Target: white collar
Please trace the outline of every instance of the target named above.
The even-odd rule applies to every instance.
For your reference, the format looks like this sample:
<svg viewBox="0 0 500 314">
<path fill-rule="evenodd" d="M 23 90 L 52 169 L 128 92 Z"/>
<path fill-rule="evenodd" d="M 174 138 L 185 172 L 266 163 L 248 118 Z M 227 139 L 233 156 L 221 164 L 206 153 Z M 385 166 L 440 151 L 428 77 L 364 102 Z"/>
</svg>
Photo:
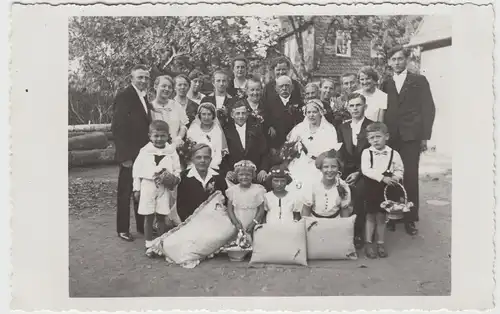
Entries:
<svg viewBox="0 0 500 314">
<path fill-rule="evenodd" d="M 255 110 L 256 109 L 259 107 L 259 102 L 255 102 L 255 103 L 251 101 L 248 98 L 247 101 L 250 107 Z"/>
<path fill-rule="evenodd" d="M 190 168 L 190 169 L 188 173 L 187 172 L 187 177 L 189 178 L 193 177 L 198 180 L 198 181 L 204 185 L 212 178 L 218 174 L 215 170 L 209 167 L 207 173 L 205 180 L 203 180 L 194 165 Z"/>
<path fill-rule="evenodd" d="M 220 97 L 222 98 L 226 97 L 224 98 L 230 98 L 228 99 L 232 98 L 232 96 L 226 92 L 227 93 L 223 96 L 216 96 L 215 93 L 216 92 L 212 92 L 209 96 Z"/>
<path fill-rule="evenodd" d="M 291 97 L 291 95 L 287 98 L 283 98 L 280 94 L 279 96 L 283 103 L 284 104 L 286 105 L 289 101 Z"/>
<path fill-rule="evenodd" d="M 136 91 L 139 96 L 143 98 L 146 96 L 146 91 L 139 91 L 139 90 L 133 83 L 132 85 Z"/>
<path fill-rule="evenodd" d="M 403 71 L 399 74 L 394 73 L 393 77 L 397 77 L 399 78 L 404 77 L 406 76 L 408 72 L 406 68 L 404 71 Z"/>
<path fill-rule="evenodd" d="M 142 150 L 146 153 L 153 154 L 167 155 L 171 154 L 175 152 L 175 149 L 173 149 L 173 146 L 167 143 L 166 142 L 166 146 L 163 148 L 158 148 L 154 146 L 150 141 L 148 144 L 141 149 Z"/>
<path fill-rule="evenodd" d="M 241 126 L 239 126 L 236 122 L 235 125 L 236 129 L 238 129 L 243 130 L 241 129 L 246 129 L 246 122 Z"/>
<path fill-rule="evenodd" d="M 232 81 L 234 82 L 234 86 L 235 88 L 239 88 L 240 89 L 245 87 L 246 86 L 247 80 L 245 79 L 244 83 L 240 85 L 239 83 L 238 85 L 238 82 L 236 78 Z"/>
<path fill-rule="evenodd" d="M 381 152 L 386 152 L 390 153 L 392 149 L 388 146 L 386 145 L 384 149 L 380 150 L 378 150 L 372 146 L 370 146 L 369 150 L 374 152 L 378 152 L 383 153 Z"/>
<path fill-rule="evenodd" d="M 351 126 L 356 125 L 356 126 L 361 125 L 362 125 L 362 124 L 364 121 L 366 117 L 364 116 L 362 119 L 357 122 L 354 121 L 354 119 L 351 119 Z"/>
</svg>

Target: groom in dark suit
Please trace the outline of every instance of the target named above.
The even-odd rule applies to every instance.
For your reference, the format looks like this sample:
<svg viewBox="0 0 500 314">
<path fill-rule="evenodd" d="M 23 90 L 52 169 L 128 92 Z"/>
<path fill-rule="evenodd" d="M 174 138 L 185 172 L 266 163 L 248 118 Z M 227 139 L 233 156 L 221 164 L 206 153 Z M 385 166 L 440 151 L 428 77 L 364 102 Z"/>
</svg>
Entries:
<svg viewBox="0 0 500 314">
<path fill-rule="evenodd" d="M 126 241 L 133 241 L 133 238 L 129 231 L 130 219 L 130 202 L 132 194 L 132 166 L 141 148 L 149 142 L 149 125 L 151 121 L 151 113 L 152 107 L 148 102 L 146 98 L 146 93 L 150 78 L 148 68 L 143 65 L 136 65 L 131 71 L 131 85 L 117 95 L 114 102 L 113 107 L 114 111 L 112 125 L 112 131 L 114 138 L 116 150 L 115 158 L 119 165 L 119 171 L 117 197 L 117 231 L 120 238 Z M 138 214 L 138 203 L 134 201 L 134 207 L 137 229 L 138 233 L 144 233 L 144 217 Z"/>
<path fill-rule="evenodd" d="M 364 242 L 364 230 L 366 213 L 364 209 L 363 186 L 363 179 L 361 173 L 361 154 L 363 150 L 370 147 L 366 134 L 366 127 L 374 122 L 365 117 L 366 103 L 366 99 L 362 94 L 356 93 L 348 94 L 347 103 L 347 109 L 351 115 L 352 119 L 341 124 L 337 131 L 339 142 L 343 143 L 339 151 L 340 158 L 343 162 L 342 179 L 351 186 L 354 214 L 356 214 L 354 240 L 356 248 L 361 248 Z"/>
<path fill-rule="evenodd" d="M 428 81 L 425 76 L 408 72 L 406 68 L 409 56 L 409 52 L 402 47 L 395 47 L 388 53 L 389 63 L 394 72 L 393 77 L 389 78 L 382 83 L 381 90 L 388 94 L 388 104 L 384 122 L 388 125 L 390 136 L 390 146 L 398 151 L 401 156 L 404 166 L 404 184 L 409 200 L 415 205 L 410 212 L 405 214 L 405 228 L 408 234 L 415 235 L 418 231 L 415 224 L 419 219 L 418 213 L 419 209 L 419 165 L 420 153 L 427 150 L 427 142 L 431 137 L 432 129 L 435 116 L 435 106 Z M 388 229 L 394 230 L 395 224 L 389 224 Z"/>
<path fill-rule="evenodd" d="M 248 119 L 249 115 L 247 107 L 247 102 L 244 100 L 240 100 L 235 103 L 231 109 L 231 122 L 227 123 L 224 128 L 224 133 L 226 137 L 229 153 L 224 159 L 222 167 L 227 179 L 234 182 L 236 178 L 233 170 L 234 164 L 242 160 L 250 160 L 257 166 L 257 181 L 261 183 L 265 180 L 269 166 L 268 151 L 265 134 L 263 132 L 261 124 L 256 124 L 254 119 Z"/>
</svg>

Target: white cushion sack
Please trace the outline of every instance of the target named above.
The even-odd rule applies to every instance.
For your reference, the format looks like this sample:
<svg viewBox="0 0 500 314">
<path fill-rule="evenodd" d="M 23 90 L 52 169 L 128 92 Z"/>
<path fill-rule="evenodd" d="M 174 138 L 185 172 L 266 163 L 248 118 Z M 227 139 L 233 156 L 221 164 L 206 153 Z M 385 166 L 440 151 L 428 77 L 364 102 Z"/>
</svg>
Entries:
<svg viewBox="0 0 500 314">
<path fill-rule="evenodd" d="M 307 256 L 309 260 L 326 260 L 357 259 L 357 256 L 353 241 L 354 233 L 354 225 L 356 214 L 346 218 L 337 217 L 332 219 L 326 218 L 304 217 L 306 226 L 307 238 Z"/>
<path fill-rule="evenodd" d="M 151 250 L 160 255 L 165 256 L 168 261 L 188 267 L 194 267 L 202 260 L 215 253 L 231 239 L 236 235 L 236 229 L 229 219 L 224 203 L 224 197 L 220 191 L 217 191 L 204 202 L 195 210 L 193 214 L 182 223 L 173 229 L 153 241 L 153 245 Z"/>
<path fill-rule="evenodd" d="M 297 222 L 291 221 L 283 221 L 259 225 L 254 229 L 253 238 L 253 250 L 250 264 L 260 263 L 281 264 L 307 265 L 306 233 L 304 219 Z"/>
</svg>

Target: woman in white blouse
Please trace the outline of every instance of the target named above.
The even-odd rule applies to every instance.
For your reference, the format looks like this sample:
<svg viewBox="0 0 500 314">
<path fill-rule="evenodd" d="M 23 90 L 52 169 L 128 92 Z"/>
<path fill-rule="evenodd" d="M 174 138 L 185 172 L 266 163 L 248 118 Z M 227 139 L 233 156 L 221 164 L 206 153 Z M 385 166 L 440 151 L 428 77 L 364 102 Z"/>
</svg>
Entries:
<svg viewBox="0 0 500 314">
<path fill-rule="evenodd" d="M 171 99 L 174 83 L 173 79 L 169 76 L 165 75 L 156 78 L 154 85 L 156 92 L 156 98 L 151 102 L 154 109 L 152 112 L 152 120 L 164 120 L 169 126 L 170 135 L 172 139 L 172 143 L 178 147 L 182 145 L 187 130 L 186 126 L 189 121 L 185 111 L 179 104 Z"/>
<path fill-rule="evenodd" d="M 369 119 L 375 122 L 383 122 L 385 113 L 387 106 L 388 99 L 386 94 L 376 87 L 378 83 L 379 78 L 378 73 L 371 67 L 367 66 L 361 68 L 358 73 L 358 79 L 360 84 L 362 88 L 355 92 L 362 94 L 366 99 L 366 103 L 367 107 L 365 112 L 365 116 Z"/>
<path fill-rule="evenodd" d="M 352 212 L 350 187 L 340 178 L 341 161 L 337 158 L 337 153 L 333 150 L 321 154 L 316 160 L 315 164 L 322 174 L 322 178 L 317 178 L 311 185 L 303 187 L 302 197 L 303 203 L 302 216 L 311 216 L 319 218 L 324 218 L 349 217 Z"/>
<path fill-rule="evenodd" d="M 223 157 L 228 153 L 227 142 L 216 115 L 216 111 L 215 107 L 212 103 L 204 102 L 206 103 L 201 103 L 198 109 L 197 115 L 187 132 L 187 137 L 197 143 L 202 143 L 208 145 L 212 150 L 212 160 L 210 167 L 214 169 L 218 169 Z"/>
<path fill-rule="evenodd" d="M 288 168 L 295 183 L 299 185 L 306 185 L 321 177 L 321 173 L 315 166 L 315 159 L 323 152 L 332 149 L 338 150 L 342 144 L 338 143 L 336 128 L 326 120 L 323 115 L 325 113 L 323 105 L 319 99 L 314 99 L 307 102 L 304 109 L 305 120 L 294 127 L 287 137 L 287 142 L 296 142 L 300 152 L 300 156 L 289 163 Z"/>
</svg>

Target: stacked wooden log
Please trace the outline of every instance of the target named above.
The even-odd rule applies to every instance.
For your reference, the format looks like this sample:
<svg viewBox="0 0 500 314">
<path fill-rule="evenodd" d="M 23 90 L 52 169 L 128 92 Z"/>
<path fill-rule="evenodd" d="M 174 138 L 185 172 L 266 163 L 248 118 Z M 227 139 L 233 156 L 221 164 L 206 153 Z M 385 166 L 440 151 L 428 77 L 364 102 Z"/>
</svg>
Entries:
<svg viewBox="0 0 500 314">
<path fill-rule="evenodd" d="M 69 167 L 82 167 L 116 163 L 114 160 L 115 151 L 110 124 L 99 124 L 95 125 L 76 125 L 68 127 L 68 163 Z"/>
</svg>

